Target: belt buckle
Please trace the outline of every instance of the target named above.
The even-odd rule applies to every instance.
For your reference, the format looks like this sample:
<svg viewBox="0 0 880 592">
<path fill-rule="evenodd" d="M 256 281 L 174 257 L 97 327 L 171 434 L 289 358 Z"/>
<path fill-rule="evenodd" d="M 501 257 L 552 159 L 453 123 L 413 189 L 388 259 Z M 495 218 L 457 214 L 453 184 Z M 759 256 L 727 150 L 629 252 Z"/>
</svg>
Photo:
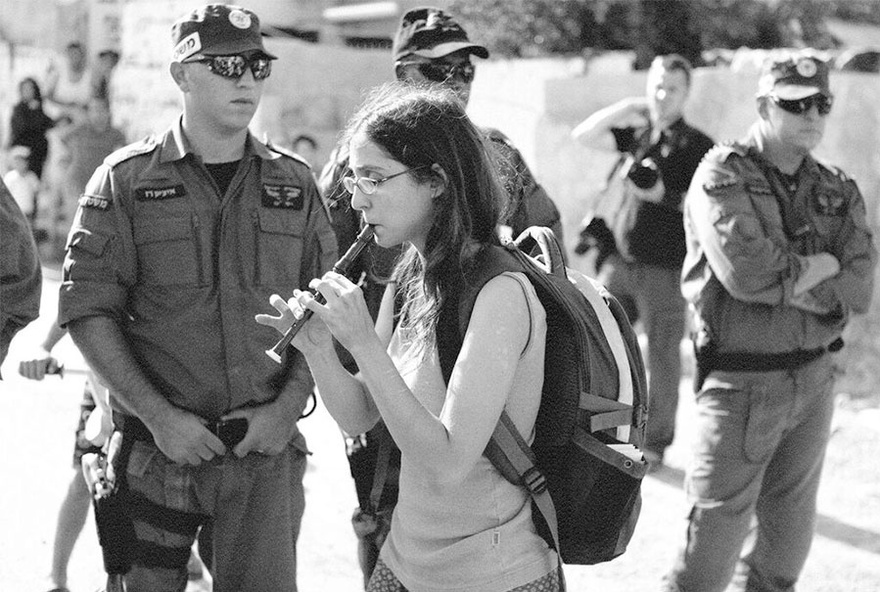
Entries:
<svg viewBox="0 0 880 592">
<path fill-rule="evenodd" d="M 246 435 L 248 428 L 248 422 L 246 418 L 230 418 L 232 419 L 210 421 L 206 426 L 224 445 L 228 449 L 234 448 Z"/>
</svg>

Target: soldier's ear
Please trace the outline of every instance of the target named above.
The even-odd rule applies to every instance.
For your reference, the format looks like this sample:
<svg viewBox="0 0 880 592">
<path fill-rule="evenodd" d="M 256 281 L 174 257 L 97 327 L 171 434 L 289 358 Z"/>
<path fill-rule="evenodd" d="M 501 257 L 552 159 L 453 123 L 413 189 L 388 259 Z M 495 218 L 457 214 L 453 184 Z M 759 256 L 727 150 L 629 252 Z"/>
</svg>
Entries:
<svg viewBox="0 0 880 592">
<path fill-rule="evenodd" d="M 768 105 L 770 99 L 766 96 L 757 96 L 756 101 L 757 110 L 759 115 L 763 120 L 767 120 L 769 116 Z"/>
<path fill-rule="evenodd" d="M 187 92 L 189 87 L 188 79 L 185 68 L 182 63 L 174 61 L 169 65 L 169 70 L 172 78 L 182 92 Z"/>
</svg>

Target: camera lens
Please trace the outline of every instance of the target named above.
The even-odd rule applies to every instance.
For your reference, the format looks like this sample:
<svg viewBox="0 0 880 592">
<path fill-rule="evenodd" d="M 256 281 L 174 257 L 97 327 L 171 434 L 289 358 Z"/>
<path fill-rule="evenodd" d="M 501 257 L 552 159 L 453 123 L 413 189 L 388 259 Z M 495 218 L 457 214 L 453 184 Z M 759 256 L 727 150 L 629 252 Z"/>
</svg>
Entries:
<svg viewBox="0 0 880 592">
<path fill-rule="evenodd" d="M 655 186 L 659 178 L 659 172 L 656 165 L 653 160 L 647 158 L 639 162 L 633 164 L 627 176 L 639 189 L 649 189 Z"/>
</svg>

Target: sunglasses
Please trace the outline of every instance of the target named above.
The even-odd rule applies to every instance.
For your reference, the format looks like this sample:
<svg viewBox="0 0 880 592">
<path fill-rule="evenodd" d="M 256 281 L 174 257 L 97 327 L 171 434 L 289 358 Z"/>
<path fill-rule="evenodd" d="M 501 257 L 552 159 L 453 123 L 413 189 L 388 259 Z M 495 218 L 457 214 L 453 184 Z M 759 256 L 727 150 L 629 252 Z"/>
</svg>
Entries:
<svg viewBox="0 0 880 592">
<path fill-rule="evenodd" d="M 475 72 L 475 68 L 473 64 L 468 61 L 460 64 L 452 64 L 440 62 L 426 62 L 415 64 L 420 73 L 427 79 L 433 82 L 445 82 L 451 79 L 457 79 L 465 83 L 470 83 L 474 80 Z"/>
<path fill-rule="evenodd" d="M 348 193 L 353 194 L 356 187 L 365 195 L 371 195 L 376 192 L 380 184 L 384 183 L 394 178 L 419 169 L 425 168 L 426 164 L 418 167 L 411 168 L 385 177 L 380 179 L 375 179 L 364 177 L 359 177 L 353 174 L 342 178 L 342 182 L 343 186 Z"/>
<path fill-rule="evenodd" d="M 270 76 L 271 72 L 271 60 L 262 56 L 254 57 L 249 59 L 240 55 L 230 55 L 228 56 L 212 56 L 189 60 L 191 62 L 198 62 L 207 64 L 208 70 L 213 73 L 222 77 L 230 79 L 239 79 L 249 68 L 256 81 L 264 80 Z"/>
<path fill-rule="evenodd" d="M 800 115 L 807 112 L 815 105 L 820 115 L 829 115 L 833 104 L 833 99 L 827 95 L 817 94 L 802 99 L 792 100 L 781 99 L 771 94 L 770 99 L 783 110 L 793 114 Z"/>
</svg>

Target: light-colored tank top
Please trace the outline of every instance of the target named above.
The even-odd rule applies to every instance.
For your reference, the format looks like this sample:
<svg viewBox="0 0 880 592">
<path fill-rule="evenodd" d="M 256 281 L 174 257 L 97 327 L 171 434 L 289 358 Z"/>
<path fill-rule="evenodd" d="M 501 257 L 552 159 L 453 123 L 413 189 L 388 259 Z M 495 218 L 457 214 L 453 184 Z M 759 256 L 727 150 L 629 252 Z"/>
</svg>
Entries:
<svg viewBox="0 0 880 592">
<path fill-rule="evenodd" d="M 415 463 L 409 463 L 404 453 L 401 460 L 399 500 L 394 512 L 390 534 L 381 552 L 382 559 L 406 587 L 414 592 L 504 592 L 544 576 L 556 567 L 556 555 L 536 533 L 533 525 L 530 499 L 524 488 L 508 483 L 483 455 L 460 485 L 443 489 L 423 477 Z M 531 319 L 522 319 L 531 326 L 528 345 L 522 354 L 505 408 L 522 434 L 532 441 L 543 379 L 546 327 L 545 312 L 527 278 L 522 273 L 505 273 L 519 281 L 527 298 Z M 396 331 L 389 346 L 389 353 L 414 395 L 424 402 L 428 392 L 446 391 L 435 346 L 415 360 L 413 350 Z"/>
</svg>

